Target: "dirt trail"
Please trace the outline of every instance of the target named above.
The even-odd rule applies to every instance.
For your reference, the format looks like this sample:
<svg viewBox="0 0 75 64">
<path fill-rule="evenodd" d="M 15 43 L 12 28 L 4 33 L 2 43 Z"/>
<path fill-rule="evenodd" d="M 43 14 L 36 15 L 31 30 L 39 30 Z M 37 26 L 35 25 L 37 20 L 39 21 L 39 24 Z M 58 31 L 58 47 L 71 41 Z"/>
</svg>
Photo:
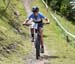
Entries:
<svg viewBox="0 0 75 64">
<path fill-rule="evenodd" d="M 26 58 L 24 58 L 26 64 L 49 64 L 48 59 L 48 54 L 49 56 L 48 51 L 45 45 L 45 53 L 43 54 L 41 54 L 41 58 L 38 60 L 36 60 L 35 55 L 35 49 L 34 44 L 32 44 L 33 48 L 33 49 L 30 53 Z M 26 11 L 29 16 L 30 11 L 31 13 L 30 7 L 30 3 L 31 5 L 32 0 L 22 0 L 23 3 Z"/>
<path fill-rule="evenodd" d="M 37 56 L 35 55 L 35 48 L 33 47 L 33 49 L 27 57 L 25 57 L 23 60 L 25 61 L 25 64 L 51 64 L 49 63 L 50 56 L 47 55 L 50 55 L 48 54 L 48 51 L 45 46 L 45 53 L 44 54 L 41 54 L 41 58 L 39 60 L 36 60 L 36 58 L 35 57 Z M 33 45 L 34 46 L 34 45 Z"/>
<path fill-rule="evenodd" d="M 24 7 L 28 15 L 31 11 L 30 8 L 30 3 L 31 5 L 32 0 L 22 0 Z"/>
</svg>

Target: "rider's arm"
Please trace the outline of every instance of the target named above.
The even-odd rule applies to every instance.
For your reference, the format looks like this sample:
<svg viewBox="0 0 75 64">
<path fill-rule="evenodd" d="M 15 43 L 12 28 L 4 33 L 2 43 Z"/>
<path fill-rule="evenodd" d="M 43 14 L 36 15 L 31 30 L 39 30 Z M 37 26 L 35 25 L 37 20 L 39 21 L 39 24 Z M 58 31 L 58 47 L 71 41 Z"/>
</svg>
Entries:
<svg viewBox="0 0 75 64">
<path fill-rule="evenodd" d="M 32 14 L 30 14 L 27 19 L 23 22 L 23 24 L 27 24 L 32 18 Z"/>
<path fill-rule="evenodd" d="M 29 19 L 26 19 L 23 23 L 23 25 L 27 23 L 28 23 Z"/>
<path fill-rule="evenodd" d="M 40 14 L 41 18 L 45 20 L 46 23 L 49 23 L 49 19 L 46 17 L 41 13 Z"/>
</svg>

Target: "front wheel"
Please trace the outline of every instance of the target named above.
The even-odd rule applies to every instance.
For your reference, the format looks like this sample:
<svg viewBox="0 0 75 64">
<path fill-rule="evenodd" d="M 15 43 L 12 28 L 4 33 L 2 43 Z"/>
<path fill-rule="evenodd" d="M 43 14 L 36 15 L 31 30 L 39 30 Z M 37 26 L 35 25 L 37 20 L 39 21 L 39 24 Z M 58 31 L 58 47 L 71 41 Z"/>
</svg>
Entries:
<svg viewBox="0 0 75 64">
<path fill-rule="evenodd" d="M 39 59 L 40 55 L 40 38 L 38 34 L 35 42 L 35 43 L 36 55 L 36 59 Z"/>
<path fill-rule="evenodd" d="M 40 55 L 40 49 L 36 48 L 36 59 L 39 59 Z"/>
<path fill-rule="evenodd" d="M 40 42 L 38 41 L 37 40 L 35 44 L 36 54 L 36 59 L 39 59 L 40 55 Z"/>
</svg>

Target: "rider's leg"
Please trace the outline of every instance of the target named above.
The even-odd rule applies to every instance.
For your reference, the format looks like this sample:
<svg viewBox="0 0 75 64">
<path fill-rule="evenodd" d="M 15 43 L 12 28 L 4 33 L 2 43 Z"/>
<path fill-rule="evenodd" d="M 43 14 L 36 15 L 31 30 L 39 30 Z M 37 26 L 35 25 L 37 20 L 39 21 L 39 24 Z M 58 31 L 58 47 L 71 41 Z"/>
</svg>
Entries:
<svg viewBox="0 0 75 64">
<path fill-rule="evenodd" d="M 34 42 L 34 28 L 32 28 L 30 29 L 31 33 L 32 42 Z"/>
<path fill-rule="evenodd" d="M 30 31 L 32 40 L 33 43 L 34 41 L 34 23 L 32 19 L 27 22 L 31 23 L 30 27 Z"/>
<path fill-rule="evenodd" d="M 40 41 L 41 45 L 41 53 L 44 53 L 44 48 L 43 37 L 43 28 L 40 28 L 40 30 L 41 42 Z"/>
<path fill-rule="evenodd" d="M 44 47 L 43 40 L 43 28 L 38 29 L 40 30 L 41 42 L 41 47 Z"/>
</svg>

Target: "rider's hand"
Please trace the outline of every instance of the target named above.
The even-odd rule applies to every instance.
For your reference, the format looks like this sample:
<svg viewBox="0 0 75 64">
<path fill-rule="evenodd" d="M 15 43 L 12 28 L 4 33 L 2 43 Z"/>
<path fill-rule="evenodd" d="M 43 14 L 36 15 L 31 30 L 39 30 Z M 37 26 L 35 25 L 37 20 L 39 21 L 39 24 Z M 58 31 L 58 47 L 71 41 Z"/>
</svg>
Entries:
<svg viewBox="0 0 75 64">
<path fill-rule="evenodd" d="M 45 22 L 45 24 L 50 24 L 49 18 L 48 20 L 46 17 Z"/>
<path fill-rule="evenodd" d="M 25 22 L 21 25 L 26 25 L 26 22 Z"/>
<path fill-rule="evenodd" d="M 24 25 L 25 25 L 25 23 L 21 24 Z"/>
<path fill-rule="evenodd" d="M 25 20 L 22 25 L 26 25 L 28 22 L 28 20 Z"/>
<path fill-rule="evenodd" d="M 32 23 L 26 22 L 24 22 L 23 25 L 30 26 L 31 24 Z"/>
</svg>

